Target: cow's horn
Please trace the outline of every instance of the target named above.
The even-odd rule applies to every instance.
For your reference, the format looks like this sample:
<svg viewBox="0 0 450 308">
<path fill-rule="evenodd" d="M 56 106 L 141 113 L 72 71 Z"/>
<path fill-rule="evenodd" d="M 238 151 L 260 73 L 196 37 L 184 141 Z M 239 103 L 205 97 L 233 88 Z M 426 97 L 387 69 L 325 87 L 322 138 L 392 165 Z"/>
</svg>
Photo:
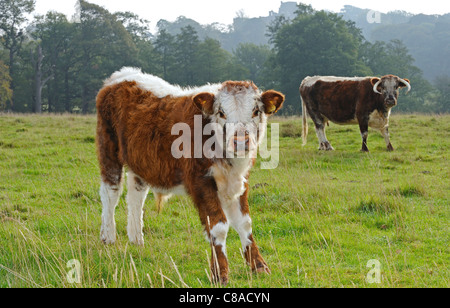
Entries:
<svg viewBox="0 0 450 308">
<path fill-rule="evenodd" d="M 377 89 L 380 84 L 382 81 L 381 79 L 375 84 L 373 89 L 375 93 L 379 94 L 383 94 L 377 90 L 379 89 Z"/>
<path fill-rule="evenodd" d="M 410 83 L 403 79 L 399 78 L 399 81 L 406 85 L 408 88 L 407 94 L 408 93 L 411 91 L 411 87 Z"/>
</svg>

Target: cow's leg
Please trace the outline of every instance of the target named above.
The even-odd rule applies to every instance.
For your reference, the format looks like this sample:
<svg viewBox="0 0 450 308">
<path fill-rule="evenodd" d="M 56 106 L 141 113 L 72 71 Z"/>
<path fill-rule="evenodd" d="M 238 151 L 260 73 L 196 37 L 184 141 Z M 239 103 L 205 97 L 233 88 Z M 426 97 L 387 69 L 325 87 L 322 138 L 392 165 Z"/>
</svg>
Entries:
<svg viewBox="0 0 450 308">
<path fill-rule="evenodd" d="M 322 123 L 318 125 L 316 125 L 316 133 L 319 140 L 319 150 L 329 151 L 333 151 L 334 149 L 331 145 L 327 139 L 325 132 L 325 125 L 326 124 Z"/>
<path fill-rule="evenodd" d="M 128 177 L 127 181 L 128 191 L 127 197 L 128 211 L 128 225 L 127 229 L 130 242 L 136 245 L 140 246 L 144 246 L 143 227 L 143 211 L 145 200 L 149 191 L 149 187 L 147 183 L 131 171 L 128 171 L 127 177 Z"/>
<path fill-rule="evenodd" d="M 369 150 L 367 146 L 368 132 L 368 121 L 367 119 L 363 119 L 359 121 L 360 130 L 362 139 L 362 147 L 361 151 L 364 152 L 369 152 Z"/>
<path fill-rule="evenodd" d="M 319 150 L 329 151 L 333 151 L 334 149 L 331 145 L 327 139 L 325 132 L 325 127 L 327 122 L 325 118 L 315 112 L 311 112 L 310 116 L 313 121 L 315 125 L 315 129 L 319 142 Z"/>
<path fill-rule="evenodd" d="M 307 113 L 310 117 L 314 123 L 315 127 L 316 134 L 318 138 L 319 142 L 319 150 L 331 151 L 335 149 L 331 145 L 327 139 L 325 132 L 325 127 L 327 120 L 318 110 L 315 106 L 318 106 L 318 104 L 312 100 L 304 99 L 303 102 Z"/>
<path fill-rule="evenodd" d="M 270 274 L 270 270 L 260 253 L 252 232 L 252 221 L 250 217 L 248 198 L 249 188 L 248 182 L 244 185 L 246 189 L 244 194 L 240 197 L 239 202 L 236 202 L 232 208 L 226 211 L 225 211 L 230 223 L 236 230 L 240 237 L 245 257 L 247 262 L 251 267 L 254 272 Z"/>
<path fill-rule="evenodd" d="M 103 207 L 102 214 L 101 236 L 101 240 L 108 245 L 116 243 L 116 237 L 115 210 L 118 204 L 120 197 L 122 193 L 122 169 L 118 169 L 114 171 L 110 170 L 108 176 L 103 175 L 102 182 L 100 188 L 100 195 Z"/>
<path fill-rule="evenodd" d="M 394 151 L 394 149 L 390 141 L 390 137 L 389 130 L 388 126 L 385 127 L 380 130 L 380 131 L 385 140 L 388 152 L 389 151 Z"/>
<path fill-rule="evenodd" d="M 221 206 L 217 191 L 217 187 L 213 178 L 209 177 L 196 181 L 197 187 L 191 187 L 189 191 L 197 208 L 198 208 L 200 219 L 205 228 L 206 236 L 210 243 L 212 252 L 211 257 L 211 273 L 213 281 L 226 285 L 228 282 L 228 274 L 229 270 L 226 249 L 226 241 L 229 229 L 229 224 Z"/>
</svg>

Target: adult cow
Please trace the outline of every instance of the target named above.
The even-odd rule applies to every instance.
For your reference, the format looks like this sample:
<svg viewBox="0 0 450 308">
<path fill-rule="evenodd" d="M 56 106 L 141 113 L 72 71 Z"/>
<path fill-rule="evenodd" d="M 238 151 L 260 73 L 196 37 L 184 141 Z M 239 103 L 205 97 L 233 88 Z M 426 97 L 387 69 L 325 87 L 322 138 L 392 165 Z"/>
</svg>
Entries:
<svg viewBox="0 0 450 308">
<path fill-rule="evenodd" d="M 363 142 L 361 151 L 368 152 L 367 142 L 368 134 L 368 128 L 371 127 L 379 130 L 385 139 L 388 151 L 394 150 L 390 140 L 388 128 L 391 109 L 396 106 L 400 88 L 407 87 L 409 92 L 411 88 L 409 80 L 392 75 L 387 75 L 380 78 L 374 77 L 352 78 L 328 76 L 305 77 L 300 87 L 300 92 L 302 100 L 303 118 L 303 129 L 302 133 L 303 145 L 306 145 L 308 132 L 307 113 L 313 119 L 320 146 L 318 150 L 334 150 L 325 135 L 325 125 L 330 121 L 339 125 L 354 124 L 359 124 Z"/>
<path fill-rule="evenodd" d="M 123 68 L 108 79 L 97 97 L 98 122 L 97 131 L 97 144 L 102 180 L 100 191 L 103 206 L 101 238 L 104 243 L 113 244 L 116 240 L 114 212 L 122 191 L 123 169 L 127 165 L 128 236 L 131 242 L 137 245 L 143 245 L 143 205 L 150 188 L 154 191 L 161 208 L 161 203 L 173 194 L 188 194 L 193 199 L 212 248 L 211 268 L 214 279 L 223 284 L 228 283 L 228 263 L 226 255 L 226 240 L 230 224 L 240 235 L 244 254 L 253 271 L 270 273 L 269 268 L 260 253 L 253 236 L 248 201 L 249 186 L 248 182 L 249 172 L 254 163 L 252 154 L 236 157 L 235 153 L 244 149 L 246 153 L 255 151 L 264 134 L 264 125 L 267 121 L 267 117 L 277 112 L 283 105 L 284 95 L 273 90 L 262 93 L 252 82 L 228 82 L 187 89 L 171 85 L 157 77 L 145 74 L 135 68 Z M 201 151 L 200 156 L 195 158 L 184 157 L 174 158 L 172 145 L 181 137 L 172 134 L 174 127 L 180 123 L 194 132 L 188 141 L 192 146 L 181 145 L 194 152 L 212 137 L 201 134 L 211 122 L 227 131 L 221 136 L 225 139 L 224 156 L 210 157 Z M 197 118 L 201 118 L 200 131 L 195 132 Z M 200 145 L 198 145 L 198 133 L 200 133 Z"/>
</svg>

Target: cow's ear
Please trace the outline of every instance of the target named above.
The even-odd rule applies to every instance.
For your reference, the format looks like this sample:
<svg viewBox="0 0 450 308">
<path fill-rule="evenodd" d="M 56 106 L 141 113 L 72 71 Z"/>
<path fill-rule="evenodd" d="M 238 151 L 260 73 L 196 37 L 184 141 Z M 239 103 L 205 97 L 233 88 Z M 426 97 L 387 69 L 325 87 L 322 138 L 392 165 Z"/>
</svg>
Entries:
<svg viewBox="0 0 450 308">
<path fill-rule="evenodd" d="M 372 85 L 372 87 L 376 87 L 374 86 L 378 83 L 380 83 L 381 79 L 377 77 L 372 77 L 370 81 Z M 380 95 L 382 90 L 382 89 L 380 85 L 379 84 L 377 88 L 376 90 L 377 90 Z M 376 92 L 375 89 L 373 90 Z"/>
<path fill-rule="evenodd" d="M 193 97 L 193 101 L 196 107 L 200 110 L 206 115 L 210 115 L 214 113 L 214 104 L 215 98 L 214 94 L 206 92 L 198 94 L 197 95 Z"/>
<path fill-rule="evenodd" d="M 285 96 L 281 93 L 273 90 L 269 90 L 269 91 L 264 92 L 261 97 L 261 101 L 264 103 L 265 109 L 265 113 L 270 116 L 274 114 L 279 111 L 282 107 L 285 100 Z"/>
<path fill-rule="evenodd" d="M 402 88 L 407 87 L 407 85 L 401 82 L 399 82 L 399 87 Z M 411 84 L 410 80 L 408 79 L 402 79 L 405 81 L 409 84 Z"/>
<path fill-rule="evenodd" d="M 372 86 L 376 86 L 374 85 L 379 82 L 381 79 L 377 77 L 374 77 L 370 79 Z"/>
</svg>

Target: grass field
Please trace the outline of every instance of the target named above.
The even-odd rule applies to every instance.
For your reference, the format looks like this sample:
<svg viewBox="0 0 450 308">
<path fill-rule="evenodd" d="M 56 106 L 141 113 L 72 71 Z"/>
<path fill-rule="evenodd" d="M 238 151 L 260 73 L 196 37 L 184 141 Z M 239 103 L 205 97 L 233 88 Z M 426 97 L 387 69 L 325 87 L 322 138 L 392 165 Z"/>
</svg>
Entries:
<svg viewBox="0 0 450 308">
<path fill-rule="evenodd" d="M 272 271 L 272 275 L 253 275 L 246 265 L 240 251 L 238 234 L 231 229 L 227 243 L 230 271 L 230 287 L 294 288 L 301 287 L 450 287 L 450 173 L 449 165 L 450 143 L 450 116 L 401 115 L 391 118 L 391 137 L 395 152 L 386 152 L 383 138 L 373 130 L 369 137 L 370 154 L 360 153 L 360 135 L 357 126 L 331 126 L 326 133 L 336 152 L 319 153 L 317 139 L 311 126 L 307 146 L 301 147 L 301 120 L 292 118 L 273 120 L 281 123 L 280 164 L 276 170 L 261 170 L 258 163 L 250 178 L 250 202 L 255 237 Z M 108 247 L 100 243 L 101 204 L 98 192 L 100 180 L 95 148 L 95 116 L 10 116 L 0 115 L 0 287 L 211 287 L 208 262 L 210 253 L 196 210 L 187 196 L 171 199 L 163 214 L 157 215 L 152 194 L 147 199 L 145 217 L 145 248 L 129 246 L 126 232 L 126 208 L 124 195 L 117 210 L 118 244 Z M 371 284 L 365 279 L 372 268 L 366 266 L 370 260 L 377 260 L 381 266 L 381 282 Z M 81 284 L 69 283 L 72 271 L 70 260 L 77 260 L 80 266 Z"/>
</svg>

